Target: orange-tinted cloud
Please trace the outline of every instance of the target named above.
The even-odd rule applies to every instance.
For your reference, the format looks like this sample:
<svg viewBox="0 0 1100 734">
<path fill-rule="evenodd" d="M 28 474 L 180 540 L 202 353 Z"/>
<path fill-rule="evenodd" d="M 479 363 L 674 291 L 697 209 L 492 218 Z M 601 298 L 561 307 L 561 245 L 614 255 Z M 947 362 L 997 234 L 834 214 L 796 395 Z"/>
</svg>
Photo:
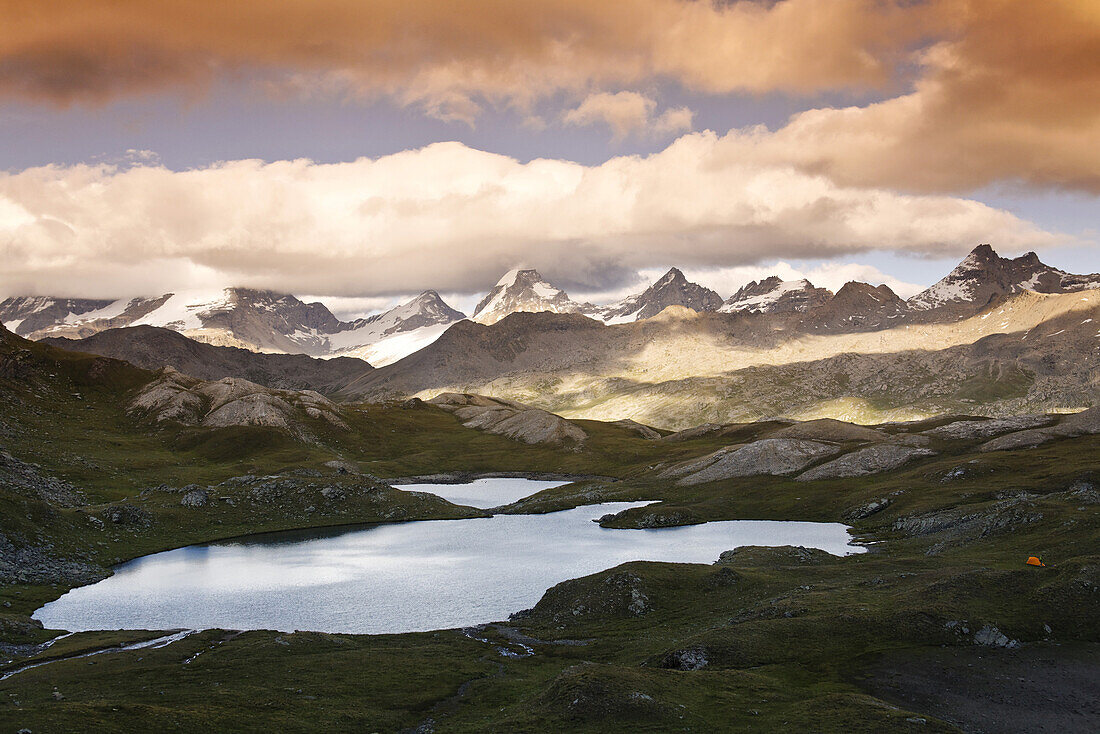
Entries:
<svg viewBox="0 0 1100 734">
<path fill-rule="evenodd" d="M 924 191 L 962 191 L 1003 180 L 1100 192 L 1100 4 L 1097 0 L 629 0 L 437 0 L 190 0 L 183 2 L 56 0 L 0 0 L 0 96 L 60 103 L 93 102 L 171 88 L 196 89 L 218 77 L 235 74 L 261 78 L 269 88 L 286 92 L 384 96 L 442 118 L 474 121 L 486 105 L 510 105 L 526 111 L 538 100 L 563 92 L 573 109 L 589 95 L 655 88 L 665 80 L 708 94 L 783 92 L 813 94 L 828 90 L 877 89 L 887 100 L 863 107 L 806 111 L 781 130 L 743 133 L 745 154 L 825 174 L 846 185 L 885 186 Z"/>
<path fill-rule="evenodd" d="M 1017 181 L 1030 185 L 1071 188 L 1100 193 L 1100 4 L 1092 0 L 993 0 L 961 4 L 959 24 L 966 32 L 925 49 L 921 55 L 923 74 L 911 93 L 863 107 L 809 110 L 793 117 L 786 126 L 774 132 L 761 129 L 735 132 L 730 137 L 730 154 L 772 164 L 792 164 L 805 171 L 825 174 L 841 184 L 900 187 L 918 191 L 967 190 L 995 181 Z"/>
<path fill-rule="evenodd" d="M 233 70 L 263 70 L 312 83 L 316 73 L 358 92 L 394 94 L 404 101 L 445 108 L 492 100 L 521 102 L 562 89 L 577 91 L 666 77 L 709 92 L 790 90 L 805 91 L 879 85 L 890 78 L 901 49 L 924 33 L 929 13 L 882 0 L 786 0 L 776 3 L 717 3 L 689 0 L 528 0 L 440 0 L 432 3 L 401 0 L 194 0 L 180 2 L 57 0 L 0 0 L 0 92 L 59 102 L 95 100 L 168 86 L 194 84 Z"/>
</svg>

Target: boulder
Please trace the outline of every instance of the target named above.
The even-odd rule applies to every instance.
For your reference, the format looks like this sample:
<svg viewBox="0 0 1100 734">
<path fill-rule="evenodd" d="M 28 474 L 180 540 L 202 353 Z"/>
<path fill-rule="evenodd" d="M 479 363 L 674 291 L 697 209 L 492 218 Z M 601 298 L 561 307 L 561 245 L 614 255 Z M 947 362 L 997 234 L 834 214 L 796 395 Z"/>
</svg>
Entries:
<svg viewBox="0 0 1100 734">
<path fill-rule="evenodd" d="M 186 493 L 180 500 L 180 505 L 188 507 L 200 507 L 205 506 L 208 502 L 208 490 L 200 488 L 194 489 Z"/>
</svg>

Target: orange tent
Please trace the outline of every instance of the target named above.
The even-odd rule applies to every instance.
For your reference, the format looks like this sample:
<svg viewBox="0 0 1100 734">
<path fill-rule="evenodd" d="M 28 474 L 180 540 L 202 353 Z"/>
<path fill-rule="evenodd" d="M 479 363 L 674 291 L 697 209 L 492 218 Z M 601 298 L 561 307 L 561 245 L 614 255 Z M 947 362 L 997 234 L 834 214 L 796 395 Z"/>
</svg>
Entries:
<svg viewBox="0 0 1100 734">
<path fill-rule="evenodd" d="M 1039 558 L 1035 556 L 1031 556 L 1026 560 L 1026 565 L 1033 566 L 1046 566 Z"/>
</svg>

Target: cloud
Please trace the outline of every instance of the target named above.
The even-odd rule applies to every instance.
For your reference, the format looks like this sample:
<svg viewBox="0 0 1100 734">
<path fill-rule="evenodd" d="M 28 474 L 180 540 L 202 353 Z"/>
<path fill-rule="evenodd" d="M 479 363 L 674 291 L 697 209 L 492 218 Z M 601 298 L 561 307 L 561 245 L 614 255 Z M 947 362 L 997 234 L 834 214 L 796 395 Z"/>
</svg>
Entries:
<svg viewBox="0 0 1100 734">
<path fill-rule="evenodd" d="M 1067 188 L 1100 194 L 1100 71 L 1100 5 L 1090 0 L 1054 0 L 1042 3 L 1005 1 L 960 4 L 958 34 L 920 51 L 920 74 L 912 92 L 862 107 L 808 110 L 795 115 L 779 131 L 754 128 L 735 133 L 739 144 L 729 148 L 736 157 L 769 165 L 793 165 L 804 171 L 824 174 L 842 185 L 885 186 L 915 191 L 968 191 L 1002 180 L 1038 187 Z"/>
<path fill-rule="evenodd" d="M 0 23 L 6 29 L 0 44 L 0 92 L 60 102 L 101 100 L 123 94 L 144 93 L 172 86 L 194 87 L 226 72 L 263 72 L 303 87 L 329 86 L 390 95 L 449 114 L 471 114 L 481 100 L 523 101 L 559 90 L 581 91 L 595 86 L 621 86 L 658 76 L 680 80 L 690 87 L 712 92 L 789 90 L 806 91 L 879 85 L 889 78 L 903 46 L 921 37 L 927 12 L 877 0 L 784 0 L 780 2 L 684 2 L 680 0 L 624 0 L 598 4 L 583 0 L 445 0 L 418 2 L 399 0 L 238 0 L 191 0 L 185 4 L 124 0 L 98 4 L 79 0 L 0 0 Z"/>
<path fill-rule="evenodd" d="M 691 133 L 651 156 L 622 156 L 591 167 L 564 160 L 538 159 L 526 163 L 449 142 L 377 158 L 323 165 L 304 160 L 271 162 L 240 160 L 176 172 L 157 164 L 49 166 L 0 175 L 0 290 L 92 296 L 166 292 L 185 278 L 207 285 L 244 285 L 327 295 L 395 295 L 433 288 L 447 293 L 482 290 L 521 260 L 552 276 L 608 288 L 638 269 L 673 262 L 685 268 L 729 267 L 782 258 L 820 258 L 881 249 L 937 256 L 959 256 L 981 241 L 1011 250 L 1051 245 L 1060 239 L 1008 213 L 971 200 L 941 196 L 901 195 L 884 190 L 840 187 L 828 179 L 786 167 L 741 161 L 729 151 L 740 143 L 711 133 Z"/>
<path fill-rule="evenodd" d="M 610 91 L 671 83 L 704 94 L 773 93 L 816 95 L 826 91 L 875 91 L 883 100 L 866 106 L 803 111 L 779 132 L 746 132 L 747 154 L 769 161 L 781 160 L 810 173 L 825 173 L 844 185 L 883 186 L 916 191 L 962 192 L 999 180 L 1100 193 L 1100 6 L 1093 0 L 773 0 L 730 2 L 703 0 L 530 0 L 442 0 L 435 2 L 328 0 L 193 0 L 183 3 L 0 0 L 0 96 L 66 104 L 177 89 L 192 94 L 224 76 L 255 79 L 277 93 L 387 98 L 442 119 L 474 123 L 487 108 L 512 107 L 528 117 L 539 100 L 591 96 L 569 114 L 578 121 L 604 120 L 621 136 L 645 124 L 639 99 Z M 650 126 L 669 131 L 688 129 L 687 110 L 667 111 Z"/>
<path fill-rule="evenodd" d="M 633 91 L 623 91 L 615 93 L 602 92 L 590 94 L 575 108 L 566 111 L 561 119 L 568 125 L 582 126 L 600 123 L 605 124 L 611 129 L 615 140 L 621 140 L 632 134 L 641 133 L 656 135 L 691 131 L 694 114 L 690 109 L 684 107 L 669 109 L 654 118 L 657 102 L 653 99 Z"/>
</svg>

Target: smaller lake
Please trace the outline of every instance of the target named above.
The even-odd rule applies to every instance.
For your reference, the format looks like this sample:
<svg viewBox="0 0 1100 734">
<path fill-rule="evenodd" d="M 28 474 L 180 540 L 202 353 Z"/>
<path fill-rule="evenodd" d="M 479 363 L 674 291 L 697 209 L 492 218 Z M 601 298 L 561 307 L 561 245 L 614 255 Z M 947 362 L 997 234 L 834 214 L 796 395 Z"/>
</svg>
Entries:
<svg viewBox="0 0 1100 734">
<path fill-rule="evenodd" d="M 802 545 L 841 555 L 859 552 L 843 524 L 769 521 L 724 521 L 684 527 L 642 530 L 604 529 L 592 520 L 640 503 L 608 503 L 541 515 L 498 515 L 487 518 L 413 522 L 379 526 L 282 533 L 178 549 L 143 557 L 117 567 L 113 576 L 96 584 L 71 590 L 33 615 L 48 628 L 69 630 L 206 628 L 300 630 L 352 633 L 394 633 L 460 627 L 507 619 L 510 613 L 535 605 L 546 589 L 562 581 L 594 573 L 631 560 L 713 563 L 721 551 L 744 545 Z M 479 498 L 471 485 L 421 485 L 417 489 L 436 492 L 458 502 L 450 492 L 463 492 L 492 506 L 501 503 L 502 494 Z M 528 483 L 526 496 L 546 483 Z"/>
<path fill-rule="evenodd" d="M 419 491 L 435 494 L 453 503 L 485 509 L 507 505 L 546 489 L 562 486 L 570 482 L 564 481 L 551 481 L 531 480 L 520 478 L 483 478 L 466 483 L 456 484 L 407 484 L 395 485 L 398 489 L 409 491 Z"/>
</svg>

